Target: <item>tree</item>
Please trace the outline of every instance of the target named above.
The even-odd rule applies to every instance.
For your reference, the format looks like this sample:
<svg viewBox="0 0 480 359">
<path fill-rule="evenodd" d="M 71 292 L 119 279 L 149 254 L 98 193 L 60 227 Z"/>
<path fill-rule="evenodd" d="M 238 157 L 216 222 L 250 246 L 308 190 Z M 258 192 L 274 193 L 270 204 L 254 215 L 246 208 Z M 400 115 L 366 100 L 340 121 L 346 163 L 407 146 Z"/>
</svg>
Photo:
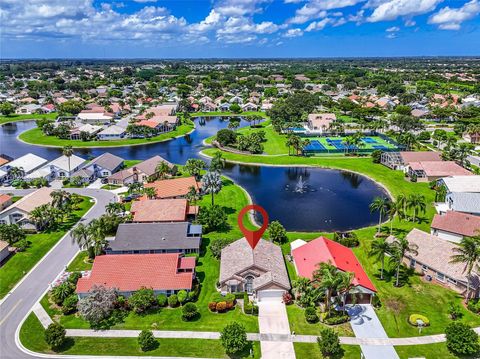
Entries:
<svg viewBox="0 0 480 359">
<path fill-rule="evenodd" d="M 217 142 L 222 146 L 227 146 L 235 143 L 237 138 L 237 134 L 233 131 L 229 129 L 222 129 L 217 132 L 216 137 Z"/>
<path fill-rule="evenodd" d="M 140 347 L 143 352 L 149 351 L 157 348 L 158 347 L 158 343 L 154 336 L 152 331 L 145 329 L 140 332 L 140 333 L 138 337 L 138 343 Z"/>
<path fill-rule="evenodd" d="M 205 169 L 206 165 L 204 161 L 200 159 L 188 159 L 184 167 L 187 172 L 192 176 L 194 176 L 196 180 L 198 180 L 200 176 L 201 171 Z"/>
<path fill-rule="evenodd" d="M 246 332 L 244 326 L 237 322 L 233 322 L 226 325 L 222 330 L 220 339 L 225 350 L 227 354 L 235 354 L 240 352 L 244 350 L 248 344 Z"/>
<path fill-rule="evenodd" d="M 449 351 L 453 352 L 454 354 L 472 356 L 476 354 L 480 351 L 479 338 L 477 333 L 468 325 L 461 322 L 456 321 L 451 323 L 447 326 L 445 330 L 446 338 L 446 345 Z"/>
<path fill-rule="evenodd" d="M 417 255 L 418 246 L 414 244 L 410 244 L 407 239 L 402 238 L 400 239 L 395 239 L 391 246 L 391 262 L 395 265 L 396 269 L 396 279 L 395 286 L 399 287 L 399 280 L 400 268 L 404 257 L 406 253 L 411 253 L 409 254 Z"/>
<path fill-rule="evenodd" d="M 106 213 L 110 215 L 118 215 L 124 212 L 125 212 L 125 206 L 123 203 L 119 202 L 109 202 L 105 207 Z"/>
<path fill-rule="evenodd" d="M 202 178 L 203 188 L 206 193 L 211 193 L 211 201 L 212 207 L 214 204 L 214 194 L 219 192 L 221 190 L 222 186 L 222 181 L 221 177 L 218 172 L 207 172 Z"/>
<path fill-rule="evenodd" d="M 114 309 L 117 296 L 116 290 L 112 288 L 107 288 L 103 286 L 98 286 L 94 285 L 90 290 L 86 296 L 80 299 L 77 305 L 78 311 L 82 318 L 90 322 L 91 326 L 94 327 L 100 324 L 105 319 L 109 317 Z"/>
<path fill-rule="evenodd" d="M 11 245 L 26 238 L 26 235 L 23 229 L 16 224 L 0 224 L 0 240 L 6 242 Z"/>
<path fill-rule="evenodd" d="M 412 116 L 395 114 L 391 116 L 391 124 L 398 127 L 401 133 L 405 133 L 411 131 L 415 131 L 423 129 L 424 127 L 423 123 L 418 119 Z"/>
<path fill-rule="evenodd" d="M 52 291 L 52 298 L 57 305 L 61 305 L 67 297 L 74 293 L 74 287 L 71 283 L 67 282 L 65 282 L 55 287 Z"/>
<path fill-rule="evenodd" d="M 134 311 L 138 314 L 142 313 L 149 309 L 156 303 L 156 299 L 153 290 L 148 288 L 143 288 L 135 292 L 129 297 L 128 302 Z"/>
<path fill-rule="evenodd" d="M 170 168 L 168 164 L 165 161 L 161 161 L 156 167 L 155 171 L 158 176 L 160 179 L 164 179 L 166 176 L 170 174 Z"/>
<path fill-rule="evenodd" d="M 14 106 L 9 102 L 5 102 L 1 104 L 0 105 L 0 113 L 2 113 L 2 115 L 8 116 L 14 112 Z"/>
<path fill-rule="evenodd" d="M 44 335 L 45 341 L 51 348 L 55 350 L 60 348 L 65 342 L 66 338 L 66 331 L 64 327 L 60 324 L 59 324 L 55 322 L 49 325 L 45 331 Z"/>
<path fill-rule="evenodd" d="M 459 263 L 464 264 L 463 272 L 466 272 L 467 282 L 467 288 L 465 298 L 465 302 L 468 304 L 470 292 L 470 283 L 471 273 L 474 267 L 477 266 L 480 259 L 480 236 L 476 236 L 472 237 L 464 237 L 461 241 L 458 247 L 456 247 L 452 250 L 457 254 L 452 255 L 450 262 L 453 263 Z"/>
<path fill-rule="evenodd" d="M 74 115 L 78 114 L 79 112 L 83 110 L 83 103 L 79 101 L 74 100 L 70 100 L 63 103 L 57 105 L 57 109 L 60 115 L 64 116 L 69 114 Z"/>
<path fill-rule="evenodd" d="M 186 201 L 193 202 L 198 200 L 201 198 L 200 194 L 195 186 L 190 186 L 188 191 L 185 197 L 188 200 Z"/>
<path fill-rule="evenodd" d="M 375 257 L 377 261 L 381 261 L 381 272 L 380 279 L 383 280 L 385 256 L 391 253 L 391 247 L 389 243 L 383 238 L 378 238 L 372 242 L 371 249 L 369 253 L 369 255 Z"/>
<path fill-rule="evenodd" d="M 208 171 L 221 173 L 222 170 L 225 166 L 225 162 L 226 162 L 221 152 L 216 152 L 213 157 L 210 163 L 209 169 L 210 170 Z"/>
<path fill-rule="evenodd" d="M 191 302 L 187 302 L 182 308 L 182 319 L 188 321 L 193 319 L 198 316 L 199 313 L 198 310 L 197 306 L 193 303 Z"/>
<path fill-rule="evenodd" d="M 272 242 L 275 242 L 281 244 L 287 241 L 287 233 L 285 229 L 282 224 L 278 221 L 271 221 L 269 225 L 267 230 L 269 238 Z"/>
<path fill-rule="evenodd" d="M 375 212 L 378 211 L 379 213 L 379 221 L 377 231 L 377 233 L 380 233 L 382 220 L 382 217 L 386 215 L 388 211 L 390 205 L 390 201 L 388 198 L 384 197 L 375 197 L 373 201 L 370 205 L 369 207 L 371 212 Z"/>
<path fill-rule="evenodd" d="M 21 167 L 11 167 L 8 171 L 8 175 L 13 179 L 17 179 L 23 177 L 25 173 L 24 174 L 24 169 Z"/>
<path fill-rule="evenodd" d="M 218 259 L 220 258 L 222 249 L 224 248 L 231 243 L 232 243 L 232 239 L 220 238 L 219 239 L 215 239 L 211 242 L 210 246 L 210 250 L 211 250 L 213 256 Z"/>
<path fill-rule="evenodd" d="M 134 183 L 129 184 L 128 189 L 128 194 L 132 194 L 136 193 L 137 194 L 143 192 L 143 187 L 144 187 L 142 183 L 138 182 L 134 182 Z"/>
<path fill-rule="evenodd" d="M 155 199 L 156 197 L 156 189 L 153 187 L 145 187 L 143 192 L 147 197 L 149 199 Z"/>
<path fill-rule="evenodd" d="M 344 351 L 341 346 L 338 334 L 332 329 L 327 328 L 320 331 L 320 337 L 317 338 L 317 341 L 320 351 L 325 358 L 339 358 L 343 357 Z"/>
<path fill-rule="evenodd" d="M 74 154 L 72 146 L 65 146 L 62 151 L 62 154 L 67 157 L 68 161 L 68 166 L 69 174 L 71 171 L 71 161 L 70 159 L 73 154 Z"/>
<path fill-rule="evenodd" d="M 72 241 L 74 242 L 82 249 L 86 248 L 88 253 L 88 256 L 91 260 L 95 257 L 93 249 L 90 242 L 90 232 L 88 226 L 84 225 L 83 223 L 79 223 L 71 232 Z"/>
<path fill-rule="evenodd" d="M 235 113 L 239 114 L 238 113 L 242 112 L 242 110 L 239 104 L 235 103 L 231 104 L 229 109 L 230 109 L 231 112 Z"/>
<path fill-rule="evenodd" d="M 331 299 L 333 294 L 337 289 L 343 279 L 341 274 L 335 266 L 329 263 L 324 262 L 317 264 L 318 269 L 314 271 L 313 275 L 314 281 L 318 282 L 318 288 L 325 292 L 325 304 L 326 312 L 330 313 Z"/>
<path fill-rule="evenodd" d="M 227 217 L 225 212 L 221 206 L 215 205 L 210 206 L 201 207 L 201 208 L 197 217 L 198 222 L 203 225 L 203 229 L 206 233 L 212 231 L 223 228 L 227 227 Z"/>
<path fill-rule="evenodd" d="M 425 213 L 426 209 L 426 205 L 425 198 L 424 196 L 418 193 L 413 193 L 407 197 L 407 201 L 406 204 L 408 208 L 413 209 L 413 215 L 412 219 L 414 223 L 415 222 L 417 218 L 417 216 L 416 218 L 417 213 Z"/>
</svg>

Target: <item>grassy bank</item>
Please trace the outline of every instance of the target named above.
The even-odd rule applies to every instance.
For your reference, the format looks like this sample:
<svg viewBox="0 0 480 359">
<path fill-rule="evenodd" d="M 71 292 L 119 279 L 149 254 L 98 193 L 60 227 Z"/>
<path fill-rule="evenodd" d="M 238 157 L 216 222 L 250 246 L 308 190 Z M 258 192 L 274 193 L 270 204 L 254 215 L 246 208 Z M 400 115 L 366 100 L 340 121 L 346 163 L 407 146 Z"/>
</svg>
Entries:
<svg viewBox="0 0 480 359">
<path fill-rule="evenodd" d="M 294 343 L 294 347 L 295 353 L 297 358 L 301 359 L 305 358 L 312 359 L 324 359 L 321 353 L 317 343 Z M 343 351 L 344 349 L 344 354 L 343 358 L 348 359 L 352 359 L 361 358 L 361 353 L 360 346 L 348 345 L 342 345 Z"/>
<path fill-rule="evenodd" d="M 198 112 L 190 113 L 191 118 L 200 117 L 221 117 L 223 116 L 228 117 L 238 117 L 253 116 L 255 115 L 267 118 L 266 114 L 264 112 L 256 111 L 248 111 L 239 113 L 227 112 L 217 111 L 214 111 L 210 112 Z"/>
<path fill-rule="evenodd" d="M 27 235 L 27 239 L 32 245 L 23 252 L 19 252 L 11 256 L 0 269 L 0 298 L 4 297 L 24 275 L 28 273 L 33 267 L 80 219 L 93 205 L 89 198 L 83 197 L 84 200 L 78 205 L 78 209 L 74 211 L 67 221 L 59 225 L 57 229 L 49 232 L 32 234 Z"/>
<path fill-rule="evenodd" d="M 56 112 L 52 112 L 54 113 L 44 114 L 13 114 L 6 116 L 2 115 L 1 117 L 0 115 L 0 125 L 3 124 L 24 121 L 42 119 L 44 118 L 52 120 L 56 119 L 58 115 Z"/>
</svg>

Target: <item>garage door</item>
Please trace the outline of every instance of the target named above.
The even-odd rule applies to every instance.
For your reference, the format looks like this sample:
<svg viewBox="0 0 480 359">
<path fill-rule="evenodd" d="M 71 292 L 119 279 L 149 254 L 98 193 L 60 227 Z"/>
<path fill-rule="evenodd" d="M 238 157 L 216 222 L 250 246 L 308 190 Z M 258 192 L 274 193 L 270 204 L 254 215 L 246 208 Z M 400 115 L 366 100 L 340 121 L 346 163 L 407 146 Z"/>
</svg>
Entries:
<svg viewBox="0 0 480 359">
<path fill-rule="evenodd" d="M 283 290 L 262 290 L 257 292 L 257 300 L 262 302 L 269 301 L 274 301 L 281 302 L 282 300 L 282 296 L 284 292 Z"/>
</svg>

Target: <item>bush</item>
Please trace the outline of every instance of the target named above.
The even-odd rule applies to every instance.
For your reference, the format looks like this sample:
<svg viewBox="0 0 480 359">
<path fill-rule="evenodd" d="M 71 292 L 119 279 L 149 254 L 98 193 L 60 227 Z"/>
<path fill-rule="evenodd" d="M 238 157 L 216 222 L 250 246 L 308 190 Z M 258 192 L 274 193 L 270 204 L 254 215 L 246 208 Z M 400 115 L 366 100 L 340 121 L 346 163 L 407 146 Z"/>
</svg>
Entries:
<svg viewBox="0 0 480 359">
<path fill-rule="evenodd" d="M 227 216 L 224 210 L 221 206 L 217 205 L 211 206 L 202 206 L 199 212 L 197 217 L 197 221 L 202 224 L 204 232 L 207 233 L 215 230 L 222 229 L 227 227 Z"/>
<path fill-rule="evenodd" d="M 244 350 L 248 344 L 246 332 L 244 326 L 236 322 L 232 322 L 224 327 L 222 331 L 220 339 L 225 350 L 227 354 L 234 354 L 240 352 Z"/>
<path fill-rule="evenodd" d="M 208 305 L 209 310 L 213 312 L 217 311 L 216 310 L 216 307 L 217 303 L 215 302 L 209 302 Z"/>
<path fill-rule="evenodd" d="M 306 308 L 304 313 L 306 321 L 309 323 L 314 323 L 318 322 L 319 318 L 316 312 L 316 309 L 312 307 L 307 307 L 309 308 Z"/>
<path fill-rule="evenodd" d="M 220 302 L 219 301 L 216 305 L 216 311 L 219 312 L 225 312 L 226 310 L 226 302 L 224 301 Z"/>
<path fill-rule="evenodd" d="M 343 314 L 342 312 L 337 312 L 340 314 L 337 314 L 326 316 L 322 323 L 324 323 L 328 325 L 336 325 L 348 322 L 350 318 L 347 314 Z"/>
<path fill-rule="evenodd" d="M 245 294 L 247 293 L 244 292 L 234 292 L 236 293 L 231 293 L 234 295 L 235 299 L 243 299 Z"/>
<path fill-rule="evenodd" d="M 198 316 L 199 313 L 197 307 L 194 303 L 188 302 L 190 303 L 186 303 L 182 308 L 182 319 L 188 321 L 193 319 Z"/>
<path fill-rule="evenodd" d="M 286 231 L 282 224 L 278 221 L 272 221 L 269 225 L 267 231 L 270 240 L 274 242 L 282 244 L 288 240 Z"/>
<path fill-rule="evenodd" d="M 152 331 L 148 330 L 142 330 L 139 335 L 138 338 L 138 342 L 140 347 L 143 352 L 149 351 L 155 349 L 158 345 L 158 343 L 153 334 Z"/>
<path fill-rule="evenodd" d="M 52 298 L 55 303 L 55 304 L 60 305 L 62 304 L 64 300 L 74 292 L 74 288 L 69 282 L 65 282 L 55 287 L 52 291 Z"/>
<path fill-rule="evenodd" d="M 461 313 L 461 308 L 458 304 L 451 302 L 449 305 L 449 313 L 450 317 L 452 320 L 456 320 L 462 317 L 463 315 L 462 311 Z"/>
<path fill-rule="evenodd" d="M 69 275 L 68 280 L 68 282 L 75 286 L 77 286 L 76 285 L 78 281 L 82 276 L 81 272 L 73 272 Z"/>
<path fill-rule="evenodd" d="M 124 296 L 120 295 L 118 295 L 116 301 L 116 307 L 122 309 L 127 309 L 129 308 L 129 304 L 127 300 Z"/>
<path fill-rule="evenodd" d="M 216 137 L 217 142 L 222 146 L 227 146 L 235 143 L 236 142 L 236 138 L 237 136 L 235 132 L 229 129 L 222 129 L 217 132 Z"/>
<path fill-rule="evenodd" d="M 478 335 L 472 330 L 470 326 L 460 322 L 453 322 L 449 324 L 445 330 L 446 336 L 446 343 L 448 350 L 455 354 L 462 355 L 467 355 L 471 356 L 479 352 L 480 346 L 478 340 Z"/>
<path fill-rule="evenodd" d="M 234 308 L 235 304 L 233 301 L 227 301 L 226 304 L 226 310 L 230 310 L 230 309 Z"/>
<path fill-rule="evenodd" d="M 475 313 L 480 313 L 480 301 L 477 299 L 473 300 L 471 300 L 468 302 L 467 309 Z"/>
<path fill-rule="evenodd" d="M 376 295 L 372 297 L 372 303 L 373 307 L 378 309 L 379 308 L 380 308 L 382 304 L 381 305 L 381 301 L 378 295 Z"/>
<path fill-rule="evenodd" d="M 76 311 L 76 307 L 78 302 L 78 298 L 77 295 L 73 294 L 63 300 L 62 307 L 62 313 L 65 314 L 70 314 Z"/>
<path fill-rule="evenodd" d="M 258 315 L 259 313 L 259 307 L 256 305 L 252 305 L 252 310 L 251 314 L 254 315 Z"/>
<path fill-rule="evenodd" d="M 165 307 L 167 304 L 167 296 L 165 294 L 161 294 L 157 296 L 157 302 L 158 306 L 163 307 Z"/>
<path fill-rule="evenodd" d="M 178 300 L 180 304 L 182 304 L 186 302 L 188 295 L 188 293 L 184 290 L 180 290 L 177 295 Z"/>
<path fill-rule="evenodd" d="M 168 302 L 169 306 L 173 308 L 173 307 L 177 307 L 178 305 L 179 304 L 177 295 L 173 294 L 168 297 Z"/>
<path fill-rule="evenodd" d="M 213 240 L 210 246 L 210 250 L 211 250 L 213 256 L 218 259 L 220 258 L 222 249 L 224 248 L 231 243 L 232 243 L 232 239 L 221 238 L 219 239 Z"/>
<path fill-rule="evenodd" d="M 428 326 L 430 325 L 429 321 L 427 317 L 419 314 L 411 314 L 408 320 L 410 324 L 414 326 L 418 326 L 417 320 L 419 320 L 423 321 L 424 324 L 422 325 L 427 326 Z"/>
<path fill-rule="evenodd" d="M 335 232 L 334 235 L 333 240 L 347 247 L 351 248 L 356 247 L 359 245 L 359 241 L 357 235 L 353 232 Z"/>
<path fill-rule="evenodd" d="M 156 303 L 156 299 L 153 290 L 146 288 L 142 288 L 129 297 L 128 301 L 134 312 L 138 313 L 136 314 L 142 313 L 151 308 Z"/>
<path fill-rule="evenodd" d="M 285 292 L 282 296 L 282 300 L 285 305 L 289 305 L 293 303 L 293 297 L 289 292 Z"/>
<path fill-rule="evenodd" d="M 30 245 L 30 242 L 26 239 L 22 239 L 18 241 L 14 244 L 18 252 L 22 252 L 26 250 Z"/>
<path fill-rule="evenodd" d="M 382 151 L 378 150 L 376 150 L 371 153 L 372 158 L 372 162 L 375 163 L 380 163 L 381 161 L 381 159 Z"/>
<path fill-rule="evenodd" d="M 66 332 L 65 328 L 61 325 L 57 323 L 53 322 L 55 323 L 50 324 L 46 330 L 45 331 L 44 335 L 46 343 L 54 350 L 60 348 L 65 342 L 66 336 Z"/>
<path fill-rule="evenodd" d="M 317 341 L 320 351 L 325 358 L 339 357 L 343 356 L 344 351 L 341 347 L 339 337 L 337 333 L 333 330 L 329 328 L 320 331 L 320 336 Z"/>
</svg>

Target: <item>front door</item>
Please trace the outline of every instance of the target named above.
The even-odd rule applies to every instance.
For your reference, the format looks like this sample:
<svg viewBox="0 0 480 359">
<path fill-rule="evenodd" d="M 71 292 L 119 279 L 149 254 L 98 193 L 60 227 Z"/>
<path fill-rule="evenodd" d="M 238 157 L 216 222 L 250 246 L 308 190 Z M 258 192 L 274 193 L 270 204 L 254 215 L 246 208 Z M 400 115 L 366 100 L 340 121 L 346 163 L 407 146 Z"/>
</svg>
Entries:
<svg viewBox="0 0 480 359">
<path fill-rule="evenodd" d="M 246 277 L 246 283 L 245 288 L 247 293 L 249 294 L 253 293 L 253 276 L 250 276 Z"/>
</svg>

